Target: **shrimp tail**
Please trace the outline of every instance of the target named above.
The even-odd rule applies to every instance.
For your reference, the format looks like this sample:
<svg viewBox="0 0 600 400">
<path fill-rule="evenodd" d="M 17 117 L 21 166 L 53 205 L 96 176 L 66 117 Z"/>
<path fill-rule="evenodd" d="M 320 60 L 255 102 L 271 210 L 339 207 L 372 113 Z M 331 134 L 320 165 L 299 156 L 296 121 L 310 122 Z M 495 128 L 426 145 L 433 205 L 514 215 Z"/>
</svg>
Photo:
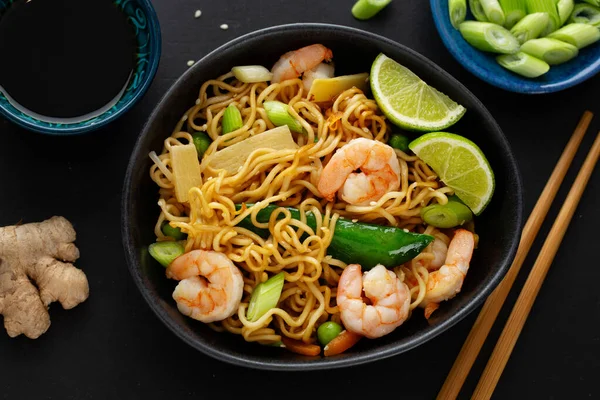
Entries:
<svg viewBox="0 0 600 400">
<path fill-rule="evenodd" d="M 439 305 L 440 304 L 431 302 L 432 303 L 429 303 L 425 306 L 424 313 L 425 318 L 428 319 L 430 318 L 431 314 L 439 308 Z"/>
</svg>

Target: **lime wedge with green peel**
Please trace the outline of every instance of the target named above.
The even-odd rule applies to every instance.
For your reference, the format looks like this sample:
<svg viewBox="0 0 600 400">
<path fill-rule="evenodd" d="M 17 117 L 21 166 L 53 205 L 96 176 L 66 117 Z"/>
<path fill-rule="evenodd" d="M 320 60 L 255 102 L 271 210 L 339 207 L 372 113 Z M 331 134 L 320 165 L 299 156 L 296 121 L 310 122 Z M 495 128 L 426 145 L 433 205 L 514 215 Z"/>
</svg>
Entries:
<svg viewBox="0 0 600 400">
<path fill-rule="evenodd" d="M 443 132 L 434 132 L 425 134 L 409 143 L 409 148 L 420 158 L 431 167 L 445 184 L 454 190 L 456 195 L 477 215 L 481 214 L 491 199 L 495 188 L 495 181 L 493 172 L 484 154 L 475 143 L 459 135 Z"/>
<path fill-rule="evenodd" d="M 381 53 L 372 64 L 370 75 L 371 89 L 378 104 L 383 113 L 396 125 L 407 130 L 428 132 L 442 130 L 456 123 L 465 113 L 466 109 L 442 93 L 426 83 L 410 70 Z"/>
</svg>

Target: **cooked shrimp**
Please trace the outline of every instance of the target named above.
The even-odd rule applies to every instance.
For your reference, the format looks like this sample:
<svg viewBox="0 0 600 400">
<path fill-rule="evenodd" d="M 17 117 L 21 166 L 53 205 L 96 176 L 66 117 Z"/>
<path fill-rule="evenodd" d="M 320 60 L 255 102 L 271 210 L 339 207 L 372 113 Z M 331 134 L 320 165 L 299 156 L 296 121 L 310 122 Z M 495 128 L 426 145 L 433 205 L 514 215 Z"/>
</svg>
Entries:
<svg viewBox="0 0 600 400">
<path fill-rule="evenodd" d="M 323 170 L 318 183 L 318 190 L 325 199 L 332 201 L 339 189 L 338 197 L 350 204 L 357 205 L 367 205 L 371 202 L 378 200 L 387 193 L 398 189 L 400 185 L 400 166 L 396 155 L 392 147 L 379 141 L 363 138 L 355 138 L 337 150 Z M 360 169 L 359 173 L 353 172 Z"/>
<path fill-rule="evenodd" d="M 432 251 L 434 255 L 434 259 L 430 262 L 428 266 L 428 270 L 436 270 L 440 268 L 444 263 L 447 256 L 448 247 L 444 241 L 436 237 L 432 243 Z"/>
<path fill-rule="evenodd" d="M 229 317 L 235 313 L 241 301 L 244 283 L 241 272 L 226 255 L 213 251 L 193 250 L 176 258 L 168 267 L 166 273 L 168 278 L 180 280 L 172 295 L 181 313 L 194 319 L 207 323 L 222 320 Z"/>
<path fill-rule="evenodd" d="M 411 296 L 407 285 L 399 280 L 393 272 L 388 270 L 382 265 L 378 265 L 362 274 L 360 264 L 350 264 L 344 270 L 339 281 L 336 300 L 340 311 L 340 317 L 346 329 L 354 333 L 370 338 L 376 338 L 386 335 L 402 324 L 408 317 Z M 363 287 L 364 294 L 371 304 L 366 304 L 363 298 Z"/>
<path fill-rule="evenodd" d="M 430 273 L 426 288 L 426 293 L 424 298 L 420 305 L 425 307 L 425 317 L 427 318 L 439 307 L 439 303 L 454 297 L 461 290 L 464 279 L 467 273 L 474 248 L 474 235 L 470 231 L 463 229 L 457 229 L 449 245 L 444 265 L 438 270 Z"/>
<path fill-rule="evenodd" d="M 271 71 L 273 74 L 271 81 L 275 83 L 300 77 L 305 72 L 315 67 L 325 60 L 329 61 L 332 57 L 332 51 L 321 44 L 314 44 L 283 54 L 280 58 L 273 66 Z"/>
</svg>

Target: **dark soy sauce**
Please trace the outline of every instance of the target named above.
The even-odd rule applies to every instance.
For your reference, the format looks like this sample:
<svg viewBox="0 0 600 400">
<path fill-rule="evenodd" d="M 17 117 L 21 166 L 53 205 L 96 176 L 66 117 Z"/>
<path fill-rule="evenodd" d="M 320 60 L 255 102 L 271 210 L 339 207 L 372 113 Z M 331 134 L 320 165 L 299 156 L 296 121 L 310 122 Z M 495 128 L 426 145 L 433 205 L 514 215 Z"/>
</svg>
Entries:
<svg viewBox="0 0 600 400">
<path fill-rule="evenodd" d="M 43 116 L 55 118 L 73 118 L 92 113 L 114 100 L 127 84 L 135 64 L 136 42 L 133 26 L 127 21 L 127 16 L 110 0 L 16 0 L 0 17 L 0 86 L 9 97 L 21 106 Z"/>
</svg>

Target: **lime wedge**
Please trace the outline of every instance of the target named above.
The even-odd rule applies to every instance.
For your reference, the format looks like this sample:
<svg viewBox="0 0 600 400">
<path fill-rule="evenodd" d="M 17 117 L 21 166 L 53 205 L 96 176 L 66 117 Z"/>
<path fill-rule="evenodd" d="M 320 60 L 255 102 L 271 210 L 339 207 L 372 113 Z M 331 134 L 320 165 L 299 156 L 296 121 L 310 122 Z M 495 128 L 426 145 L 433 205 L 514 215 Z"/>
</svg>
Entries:
<svg viewBox="0 0 600 400">
<path fill-rule="evenodd" d="M 383 54 L 379 54 L 372 65 L 370 75 L 371 89 L 378 104 L 383 113 L 396 125 L 407 130 L 431 132 L 444 129 L 456 123 L 466 112 L 465 108 L 426 83 L 410 70 Z"/>
<path fill-rule="evenodd" d="M 431 167 L 445 184 L 454 190 L 456 194 L 477 216 L 483 211 L 492 197 L 495 187 L 494 175 L 489 163 L 480 149 L 475 143 L 459 135 L 443 132 L 434 132 L 425 134 L 409 143 L 409 148 L 420 158 Z"/>
</svg>

